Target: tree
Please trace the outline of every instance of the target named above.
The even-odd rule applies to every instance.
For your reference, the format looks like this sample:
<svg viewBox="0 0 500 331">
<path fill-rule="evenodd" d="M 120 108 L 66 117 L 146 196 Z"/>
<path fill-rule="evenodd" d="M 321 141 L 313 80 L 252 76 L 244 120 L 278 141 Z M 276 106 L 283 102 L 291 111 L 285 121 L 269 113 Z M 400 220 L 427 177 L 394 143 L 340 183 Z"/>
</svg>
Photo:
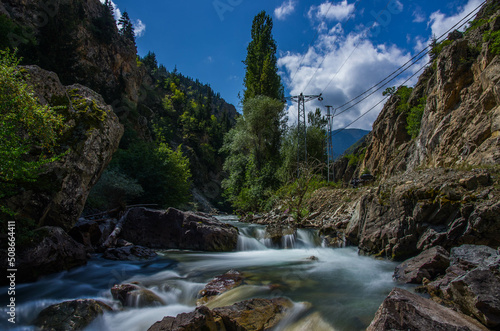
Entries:
<svg viewBox="0 0 500 331">
<path fill-rule="evenodd" d="M 55 150 L 57 146 L 57 141 L 63 125 L 63 118 L 52 109 L 47 106 L 41 106 L 30 87 L 26 84 L 17 67 L 19 61 L 14 54 L 8 51 L 0 51 L 0 199 L 15 193 L 16 189 L 24 183 L 34 181 L 38 176 L 43 166 L 55 160 L 56 156 Z"/>
<path fill-rule="evenodd" d="M 224 164 L 224 170 L 228 172 L 228 177 L 223 182 L 223 187 L 226 191 L 226 195 L 236 208 L 247 210 L 258 210 L 263 208 L 266 201 L 280 184 L 276 171 L 281 163 L 279 151 L 286 120 L 284 106 L 281 101 L 264 96 L 259 96 L 245 101 L 243 107 L 243 116 L 239 117 L 235 126 L 226 136 L 222 150 L 228 155 Z"/>
<path fill-rule="evenodd" d="M 284 90 L 278 73 L 276 52 L 277 48 L 276 43 L 272 35 L 273 22 L 271 17 L 263 11 L 254 17 L 251 33 L 252 40 L 247 47 L 247 57 L 243 62 L 246 66 L 246 72 L 244 80 L 244 85 L 246 89 L 244 93 L 244 101 L 262 95 L 283 101 L 284 95 Z"/>
<path fill-rule="evenodd" d="M 122 15 L 118 22 L 120 26 L 120 30 L 121 35 L 135 44 L 135 35 L 133 25 L 127 12 L 125 10 Z"/>
</svg>

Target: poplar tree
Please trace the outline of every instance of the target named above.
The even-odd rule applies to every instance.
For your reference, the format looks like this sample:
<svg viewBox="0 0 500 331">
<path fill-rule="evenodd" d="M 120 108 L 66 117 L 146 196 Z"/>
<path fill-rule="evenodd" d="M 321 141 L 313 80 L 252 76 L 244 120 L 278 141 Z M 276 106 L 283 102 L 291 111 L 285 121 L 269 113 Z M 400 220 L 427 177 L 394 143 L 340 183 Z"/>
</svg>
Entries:
<svg viewBox="0 0 500 331">
<path fill-rule="evenodd" d="M 277 51 L 277 46 L 272 34 L 273 22 L 271 17 L 263 11 L 254 17 L 251 32 L 252 39 L 247 48 L 247 57 L 243 62 L 246 66 L 246 72 L 244 80 L 244 85 L 246 89 L 244 93 L 244 101 L 260 95 L 267 96 L 274 99 L 282 100 L 284 96 L 284 91 L 280 76 L 278 74 L 276 51 Z"/>
</svg>

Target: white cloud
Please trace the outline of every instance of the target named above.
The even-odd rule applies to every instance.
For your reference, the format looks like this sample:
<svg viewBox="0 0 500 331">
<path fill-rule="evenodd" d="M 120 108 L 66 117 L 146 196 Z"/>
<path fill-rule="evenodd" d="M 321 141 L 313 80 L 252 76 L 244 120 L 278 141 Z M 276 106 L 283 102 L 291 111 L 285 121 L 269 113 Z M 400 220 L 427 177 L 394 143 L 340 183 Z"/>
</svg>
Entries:
<svg viewBox="0 0 500 331">
<path fill-rule="evenodd" d="M 418 9 L 414 11 L 412 15 L 414 19 L 413 20 L 412 22 L 417 23 L 421 23 L 426 21 L 426 19 L 425 15 L 421 9 Z"/>
<path fill-rule="evenodd" d="M 355 4 L 348 4 L 347 0 L 343 0 L 337 4 L 333 4 L 329 2 L 325 2 L 318 6 L 311 6 L 307 16 L 311 19 L 316 19 L 321 20 L 325 19 L 332 20 L 342 21 L 348 18 L 355 8 Z"/>
<path fill-rule="evenodd" d="M 428 22 L 428 26 L 430 26 L 433 34 L 437 37 L 439 37 L 445 33 L 449 29 L 457 23 L 466 15 L 480 5 L 484 0 L 470 0 L 465 6 L 458 9 L 458 13 L 456 15 L 447 17 L 447 16 L 439 11 L 432 13 L 430 17 L 430 21 Z"/>
<path fill-rule="evenodd" d="M 389 44 L 376 44 L 365 38 L 364 32 L 353 32 L 346 34 L 339 23 L 331 29 L 319 35 L 316 43 L 304 53 L 285 53 L 280 56 L 278 63 L 286 86 L 291 95 L 298 95 L 302 93 L 309 95 L 315 95 L 323 92 L 324 102 L 312 101 L 306 104 L 306 111 L 311 111 L 317 107 L 324 109 L 325 104 L 338 107 L 375 85 L 408 61 L 413 56 L 405 50 Z M 353 108 L 334 119 L 334 129 L 341 128 L 349 124 L 355 119 L 383 99 L 382 92 L 385 87 Z M 371 130 L 374 121 L 383 107 L 382 103 L 356 123 L 353 127 Z M 403 83 L 406 79 L 426 62 L 422 63 L 411 68 L 401 76 L 387 85 L 396 86 Z M 289 106 L 289 119 L 291 124 L 297 122 L 297 104 Z M 417 76 L 405 85 L 413 85 L 418 80 Z"/>
<path fill-rule="evenodd" d="M 122 15 L 120 10 L 116 4 L 111 0 L 111 3 L 113 7 L 114 11 L 114 17 L 117 22 L 121 17 Z M 104 4 L 105 2 L 105 0 L 100 0 L 100 2 Z"/>
<path fill-rule="evenodd" d="M 136 19 L 134 23 L 134 33 L 136 37 L 142 37 L 144 34 L 146 30 L 146 26 L 140 19 Z"/>
<path fill-rule="evenodd" d="M 274 10 L 274 14 L 278 20 L 283 20 L 292 13 L 295 9 L 296 1 L 294 0 L 290 0 L 283 2 L 283 4 L 279 7 Z"/>
</svg>

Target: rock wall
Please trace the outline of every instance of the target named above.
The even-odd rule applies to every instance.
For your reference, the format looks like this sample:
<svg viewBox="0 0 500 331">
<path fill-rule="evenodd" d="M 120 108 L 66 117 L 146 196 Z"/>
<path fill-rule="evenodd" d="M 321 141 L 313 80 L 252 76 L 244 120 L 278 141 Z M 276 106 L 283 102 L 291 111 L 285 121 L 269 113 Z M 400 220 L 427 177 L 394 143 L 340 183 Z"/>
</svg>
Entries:
<svg viewBox="0 0 500 331">
<path fill-rule="evenodd" d="M 123 132 L 123 127 L 109 105 L 106 104 L 101 96 L 87 87 L 77 84 L 69 86 L 63 86 L 55 73 L 44 70 L 36 66 L 26 66 L 23 71 L 26 75 L 28 82 L 33 88 L 41 103 L 60 107 L 58 111 L 65 117 L 65 126 L 61 141 L 61 146 L 58 152 L 63 154 L 61 159 L 48 165 L 35 183 L 26 183 L 20 190 L 20 194 L 11 198 L 4 203 L 13 210 L 20 211 L 18 216 L 32 219 L 40 226 L 48 225 L 61 227 L 68 230 L 75 224 L 83 209 L 90 190 L 97 181 L 108 164 L 117 148 Z"/>
<path fill-rule="evenodd" d="M 500 57 L 491 50 L 492 41 L 483 42 L 483 33 L 500 29 L 500 8 L 496 2 L 490 1 L 481 10 L 476 19 L 483 19 L 488 22 L 464 34 L 454 32 L 450 45 L 445 47 L 433 63 L 423 72 L 408 101 L 411 107 L 417 105 L 420 98 L 425 97 L 426 101 L 420 131 L 414 140 L 407 132 L 407 114 L 396 109 L 401 99 L 397 94 L 389 99 L 373 126 L 373 131 L 369 138 L 364 159 L 358 166 L 357 171 L 338 165 L 340 173 L 336 173 L 337 178 L 351 177 L 366 169 L 381 179 L 386 179 L 394 175 L 424 167 L 458 167 L 500 164 Z"/>
</svg>

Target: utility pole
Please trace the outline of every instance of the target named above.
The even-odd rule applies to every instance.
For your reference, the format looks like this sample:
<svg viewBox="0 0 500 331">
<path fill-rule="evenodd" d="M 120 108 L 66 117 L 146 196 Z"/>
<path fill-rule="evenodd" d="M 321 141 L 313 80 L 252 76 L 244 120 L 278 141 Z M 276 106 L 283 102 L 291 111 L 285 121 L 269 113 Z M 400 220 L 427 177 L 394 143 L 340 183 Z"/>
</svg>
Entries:
<svg viewBox="0 0 500 331">
<path fill-rule="evenodd" d="M 290 97 L 292 101 L 297 102 L 298 104 L 298 121 L 297 128 L 298 134 L 297 159 L 297 176 L 301 175 L 300 174 L 300 170 L 301 154 L 303 155 L 303 161 L 307 163 L 307 127 L 306 118 L 305 103 L 317 99 L 323 102 L 322 94 L 316 95 L 305 95 L 302 93 L 299 95 Z"/>
<path fill-rule="evenodd" d="M 333 162 L 333 153 L 332 138 L 332 134 L 333 118 L 335 115 L 336 110 L 335 109 L 332 115 L 331 109 L 334 107 L 332 106 L 326 106 L 327 110 L 327 119 L 328 123 L 327 124 L 327 167 L 328 171 L 327 176 L 327 181 L 330 182 L 330 162 L 331 158 Z M 335 174 L 332 170 L 333 177 L 333 181 L 335 181 Z"/>
</svg>

